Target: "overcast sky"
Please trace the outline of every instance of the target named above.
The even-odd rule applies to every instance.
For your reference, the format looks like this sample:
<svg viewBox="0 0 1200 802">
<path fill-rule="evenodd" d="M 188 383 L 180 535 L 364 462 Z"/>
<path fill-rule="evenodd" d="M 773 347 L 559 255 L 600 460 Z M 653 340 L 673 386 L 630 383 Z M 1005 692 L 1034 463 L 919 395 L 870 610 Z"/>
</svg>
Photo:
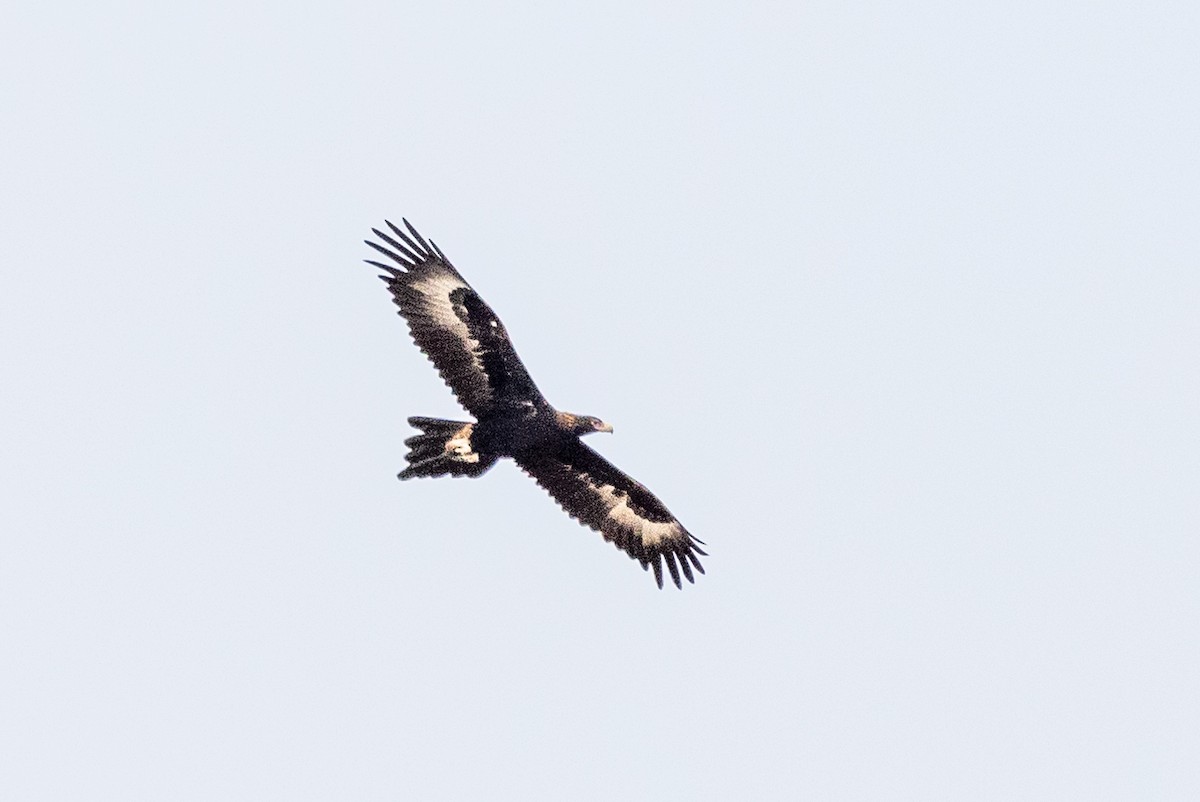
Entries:
<svg viewBox="0 0 1200 802">
<path fill-rule="evenodd" d="M 0 798 L 16 800 L 777 799 L 1200 799 L 1200 14 L 1195 3 L 978 3 L 294 4 L 26 3 L 7 12 L 0 39 L 0 268 Z M 400 482 L 408 415 L 465 417 L 408 336 L 361 243 L 371 227 L 403 215 L 436 241 L 503 319 L 531 373 L 552 404 L 615 424 L 588 442 L 657 493 L 711 553 L 695 586 L 659 591 L 637 564 L 570 519 L 507 461 L 480 479 Z"/>
</svg>

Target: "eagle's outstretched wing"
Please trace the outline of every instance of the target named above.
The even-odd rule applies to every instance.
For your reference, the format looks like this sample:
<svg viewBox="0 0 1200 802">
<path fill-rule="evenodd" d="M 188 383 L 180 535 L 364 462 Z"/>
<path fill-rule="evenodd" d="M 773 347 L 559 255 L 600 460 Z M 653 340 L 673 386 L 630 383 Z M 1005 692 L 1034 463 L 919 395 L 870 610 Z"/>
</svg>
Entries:
<svg viewBox="0 0 1200 802">
<path fill-rule="evenodd" d="M 705 573 L 696 555 L 706 555 L 699 547 L 700 541 L 690 534 L 656 497 L 645 487 L 618 469 L 596 452 L 576 439 L 571 439 L 556 450 L 520 455 L 515 458 L 520 467 L 549 493 L 572 518 L 602 533 L 603 537 L 641 563 L 644 569 L 653 568 L 658 587 L 663 587 L 662 564 L 664 559 L 675 585 L 681 588 L 680 569 L 689 582 L 694 582 L 692 568 Z"/>
<path fill-rule="evenodd" d="M 427 243 L 407 221 L 403 220 L 407 233 L 389 221 L 385 221 L 392 234 L 373 228 L 373 233 L 387 246 L 368 240 L 366 244 L 396 263 L 396 267 L 372 260 L 364 260 L 385 272 L 381 277 L 387 284 L 416 344 L 429 358 L 464 408 L 478 418 L 529 402 L 542 407 L 546 402 L 518 357 L 500 320 L 463 278 L 435 244 Z"/>
</svg>

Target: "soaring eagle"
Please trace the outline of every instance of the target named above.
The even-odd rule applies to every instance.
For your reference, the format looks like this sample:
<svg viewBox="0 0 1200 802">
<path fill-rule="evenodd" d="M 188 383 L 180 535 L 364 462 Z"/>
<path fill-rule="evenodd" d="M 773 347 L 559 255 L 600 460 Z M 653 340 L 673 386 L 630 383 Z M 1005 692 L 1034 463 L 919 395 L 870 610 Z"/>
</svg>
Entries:
<svg viewBox="0 0 1200 802">
<path fill-rule="evenodd" d="M 406 440 L 408 466 L 398 477 L 403 480 L 426 476 L 480 476 L 503 457 L 509 457 L 550 494 L 569 515 L 597 532 L 654 573 L 658 587 L 663 588 L 663 562 L 676 586 L 682 588 L 680 574 L 694 583 L 693 568 L 702 574 L 699 543 L 646 487 L 630 477 L 580 441 L 581 436 L 595 432 L 612 432 L 613 428 L 596 417 L 559 412 L 545 399 L 528 374 L 498 317 L 458 272 L 435 243 L 428 242 L 404 219 L 405 231 L 385 220 L 391 234 L 371 229 L 382 243 L 366 240 L 366 244 L 395 264 L 364 260 L 379 269 L 418 347 L 426 354 L 466 411 L 477 419 L 471 423 L 423 417 L 408 418 L 409 424 L 423 432 Z"/>
</svg>

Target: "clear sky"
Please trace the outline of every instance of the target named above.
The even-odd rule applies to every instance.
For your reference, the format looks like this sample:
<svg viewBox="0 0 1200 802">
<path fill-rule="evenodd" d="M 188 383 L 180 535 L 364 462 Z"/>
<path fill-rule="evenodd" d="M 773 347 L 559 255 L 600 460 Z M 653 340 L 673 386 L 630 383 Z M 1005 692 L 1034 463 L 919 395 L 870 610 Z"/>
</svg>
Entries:
<svg viewBox="0 0 1200 802">
<path fill-rule="evenodd" d="M 298 4 L 26 3 L 7 11 L 0 39 L 0 270 L 0 798 L 13 800 L 780 799 L 1200 799 L 1200 13 L 1195 3 L 974 3 Z M 361 243 L 371 226 L 403 215 L 437 242 L 500 315 L 540 388 L 556 406 L 610 420 L 617 431 L 588 441 L 668 503 L 711 552 L 698 585 L 660 591 L 635 563 L 571 520 L 509 462 L 479 479 L 400 482 L 408 415 L 464 416 L 407 334 Z"/>
</svg>

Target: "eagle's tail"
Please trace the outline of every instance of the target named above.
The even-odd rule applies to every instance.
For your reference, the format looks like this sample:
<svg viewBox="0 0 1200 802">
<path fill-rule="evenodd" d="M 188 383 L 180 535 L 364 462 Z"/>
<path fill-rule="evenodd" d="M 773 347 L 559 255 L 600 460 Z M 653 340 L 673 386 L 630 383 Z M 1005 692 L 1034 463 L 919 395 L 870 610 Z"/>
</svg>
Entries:
<svg viewBox="0 0 1200 802">
<path fill-rule="evenodd" d="M 497 456 L 482 454 L 474 450 L 471 440 L 475 424 L 423 417 L 410 417 L 408 423 L 423 432 L 405 440 L 405 445 L 411 449 L 406 456 L 409 466 L 398 475 L 401 480 L 426 476 L 434 477 L 443 475 L 476 477 L 490 468 L 497 460 Z"/>
</svg>

